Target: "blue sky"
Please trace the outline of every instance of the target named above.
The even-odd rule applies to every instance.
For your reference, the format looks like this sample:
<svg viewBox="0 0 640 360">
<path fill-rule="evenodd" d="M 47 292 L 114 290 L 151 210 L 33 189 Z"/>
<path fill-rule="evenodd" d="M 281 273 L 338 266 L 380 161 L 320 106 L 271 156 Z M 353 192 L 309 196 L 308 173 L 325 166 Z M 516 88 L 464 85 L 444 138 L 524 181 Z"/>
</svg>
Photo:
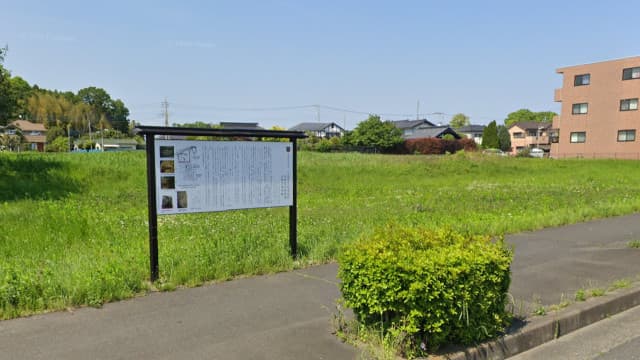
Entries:
<svg viewBox="0 0 640 360">
<path fill-rule="evenodd" d="M 122 99 L 131 111 L 131 119 L 147 125 L 162 125 L 161 101 L 168 99 L 171 123 L 237 121 L 259 122 L 263 126 L 292 126 L 299 122 L 332 121 L 351 129 L 369 113 L 381 114 L 384 119 L 415 118 L 419 100 L 421 117 L 446 124 L 453 114 L 461 112 L 470 116 L 473 124 L 502 123 L 507 114 L 520 108 L 559 111 L 559 105 L 553 102 L 554 89 L 561 86 L 561 76 L 554 72 L 559 67 L 639 55 L 640 26 L 633 18 L 638 2 L 572 1 L 330 1 L 102 1 L 3 1 L 0 17 L 0 45 L 9 45 L 6 67 L 32 84 L 51 89 L 75 91 L 86 86 L 104 87 L 113 97 Z"/>
</svg>

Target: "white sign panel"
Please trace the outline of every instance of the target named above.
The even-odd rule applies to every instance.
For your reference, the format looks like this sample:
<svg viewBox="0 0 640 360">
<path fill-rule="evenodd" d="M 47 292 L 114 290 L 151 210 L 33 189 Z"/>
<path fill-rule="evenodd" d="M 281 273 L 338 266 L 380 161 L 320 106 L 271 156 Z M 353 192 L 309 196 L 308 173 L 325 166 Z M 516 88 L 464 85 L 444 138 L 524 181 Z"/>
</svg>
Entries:
<svg viewBox="0 0 640 360">
<path fill-rule="evenodd" d="M 164 140 L 157 139 L 155 143 L 156 164 L 157 214 L 168 214 L 221 211 L 236 209 L 288 206 L 293 205 L 293 144 L 289 142 L 214 141 Z"/>
</svg>

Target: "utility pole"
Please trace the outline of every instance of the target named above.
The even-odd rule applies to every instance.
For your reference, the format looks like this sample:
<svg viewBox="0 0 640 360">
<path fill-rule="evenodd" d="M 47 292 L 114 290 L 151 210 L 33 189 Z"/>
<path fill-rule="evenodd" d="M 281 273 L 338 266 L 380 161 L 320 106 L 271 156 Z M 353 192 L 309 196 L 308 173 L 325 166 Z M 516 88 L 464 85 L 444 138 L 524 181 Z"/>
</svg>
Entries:
<svg viewBox="0 0 640 360">
<path fill-rule="evenodd" d="M 420 102 L 421 101 L 417 100 L 417 105 L 416 116 L 416 120 L 419 120 L 420 103 Z"/>
<path fill-rule="evenodd" d="M 104 152 L 104 134 L 103 136 L 104 130 L 104 125 L 101 120 L 100 126 L 101 130 L 100 132 L 101 134 L 101 151 Z"/>
<path fill-rule="evenodd" d="M 169 115 L 168 110 L 169 104 L 166 98 L 166 96 L 164 100 L 162 103 L 161 103 L 163 111 L 163 113 L 165 121 L 165 127 L 168 127 L 169 125 Z M 169 135 L 165 135 L 165 140 L 167 140 L 169 139 Z"/>
<path fill-rule="evenodd" d="M 316 110 L 316 118 L 317 122 L 320 122 L 320 109 L 319 105 L 314 105 L 314 106 Z"/>
<path fill-rule="evenodd" d="M 168 127 L 169 125 L 169 117 L 168 110 L 169 104 L 165 96 L 165 100 L 161 103 L 163 111 L 163 113 L 165 121 L 165 127 Z"/>
</svg>

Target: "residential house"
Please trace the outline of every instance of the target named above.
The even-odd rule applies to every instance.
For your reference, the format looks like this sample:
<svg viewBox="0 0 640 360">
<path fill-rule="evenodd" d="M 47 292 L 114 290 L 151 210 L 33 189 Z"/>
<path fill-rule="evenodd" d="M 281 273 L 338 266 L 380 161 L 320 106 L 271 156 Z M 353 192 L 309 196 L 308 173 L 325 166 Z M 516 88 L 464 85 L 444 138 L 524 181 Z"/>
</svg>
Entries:
<svg viewBox="0 0 640 360">
<path fill-rule="evenodd" d="M 441 138 L 447 135 L 452 135 L 456 139 L 461 139 L 462 137 L 457 132 L 447 125 L 442 126 L 435 126 L 427 127 L 423 126 L 418 128 L 415 128 L 411 134 L 402 137 L 406 140 L 412 139 L 431 138 Z"/>
<path fill-rule="evenodd" d="M 258 127 L 258 123 L 238 122 L 220 122 L 219 124 L 222 129 L 244 130 L 263 130 L 263 128 L 259 126 Z"/>
<path fill-rule="evenodd" d="M 6 133 L 11 135 L 15 134 L 16 127 L 20 130 L 24 138 L 23 144 L 27 144 L 29 150 L 42 152 L 45 150 L 46 140 L 46 134 L 47 130 L 43 124 L 35 123 L 25 120 L 17 120 L 10 123 L 5 130 Z"/>
<path fill-rule="evenodd" d="M 129 138 L 119 138 L 121 139 L 113 138 L 105 138 L 97 141 L 95 148 L 102 151 L 126 151 L 137 150 L 139 147 L 138 143 L 135 139 Z"/>
<path fill-rule="evenodd" d="M 481 145 L 483 133 L 486 125 L 468 125 L 455 129 L 456 132 L 461 135 L 474 140 L 476 144 Z"/>
<path fill-rule="evenodd" d="M 414 134 L 417 130 L 422 129 L 434 127 L 436 125 L 425 119 L 419 119 L 415 120 L 405 120 L 391 121 L 395 126 L 402 131 L 402 135 L 406 140 L 410 136 Z"/>
<path fill-rule="evenodd" d="M 511 143 L 511 154 L 515 155 L 522 150 L 527 149 L 539 148 L 548 153 L 550 149 L 550 143 L 549 130 L 551 127 L 551 123 L 546 123 L 530 121 L 525 122 L 517 122 L 508 127 Z"/>
<path fill-rule="evenodd" d="M 551 156 L 556 158 L 575 157 L 640 159 L 640 142 L 636 137 L 640 124 L 640 113 L 637 108 L 640 95 L 640 56 L 560 68 L 555 71 L 563 76 L 562 88 L 555 90 L 555 101 L 561 103 L 561 111 L 559 116 L 554 117 L 551 133 Z"/>
<path fill-rule="evenodd" d="M 319 138 L 325 138 L 340 137 L 344 135 L 345 129 L 333 122 L 328 123 L 308 122 L 304 122 L 296 125 L 287 130 L 292 131 L 299 131 L 307 133 Z"/>
</svg>

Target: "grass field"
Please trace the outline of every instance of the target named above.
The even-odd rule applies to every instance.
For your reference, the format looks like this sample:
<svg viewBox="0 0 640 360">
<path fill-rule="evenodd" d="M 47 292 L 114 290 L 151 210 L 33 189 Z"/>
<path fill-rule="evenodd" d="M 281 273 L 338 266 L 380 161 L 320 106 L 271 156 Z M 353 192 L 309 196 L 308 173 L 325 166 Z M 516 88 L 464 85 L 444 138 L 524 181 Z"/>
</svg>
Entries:
<svg viewBox="0 0 640 360">
<path fill-rule="evenodd" d="M 347 154 L 326 154 L 303 152 L 299 154 L 299 259 L 296 263 L 289 257 L 288 236 L 288 209 L 282 208 L 165 216 L 159 218 L 160 280 L 155 286 L 164 290 L 181 285 L 195 286 L 209 280 L 221 280 L 240 275 L 278 271 L 334 259 L 341 246 L 385 223 L 418 224 L 435 227 L 447 226 L 465 232 L 497 235 L 634 212 L 640 210 L 640 168 L 635 161 L 595 160 L 562 160 L 486 157 L 475 155 L 438 157 Z M 104 302 L 129 297 L 149 290 L 145 153 L 131 153 L 55 154 L 0 154 L 0 318 L 10 318 L 26 314 L 83 305 L 98 306 Z"/>
</svg>

